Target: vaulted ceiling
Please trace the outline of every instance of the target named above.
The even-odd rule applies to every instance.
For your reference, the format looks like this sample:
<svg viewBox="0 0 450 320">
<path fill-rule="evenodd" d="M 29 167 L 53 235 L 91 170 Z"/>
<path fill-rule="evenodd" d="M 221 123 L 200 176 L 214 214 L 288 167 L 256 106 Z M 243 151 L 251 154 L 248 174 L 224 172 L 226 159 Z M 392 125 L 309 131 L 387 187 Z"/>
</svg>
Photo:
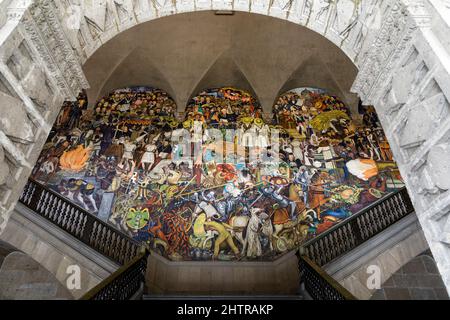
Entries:
<svg viewBox="0 0 450 320">
<path fill-rule="evenodd" d="M 303 86 L 319 87 L 339 96 L 352 107 L 357 106 L 357 97 L 349 92 L 358 70 L 342 51 L 328 40 L 317 33 L 295 24 L 278 19 L 260 15 L 237 12 L 231 16 L 218 16 L 211 11 L 175 15 L 147 22 L 123 32 L 102 46 L 83 66 L 91 87 L 87 94 L 91 103 L 113 89 L 133 85 L 146 85 L 161 88 L 173 96 L 181 111 L 189 99 L 203 89 L 221 86 L 233 86 L 248 90 L 256 96 L 267 111 L 271 110 L 272 106 L 278 95 L 290 89 Z"/>
</svg>

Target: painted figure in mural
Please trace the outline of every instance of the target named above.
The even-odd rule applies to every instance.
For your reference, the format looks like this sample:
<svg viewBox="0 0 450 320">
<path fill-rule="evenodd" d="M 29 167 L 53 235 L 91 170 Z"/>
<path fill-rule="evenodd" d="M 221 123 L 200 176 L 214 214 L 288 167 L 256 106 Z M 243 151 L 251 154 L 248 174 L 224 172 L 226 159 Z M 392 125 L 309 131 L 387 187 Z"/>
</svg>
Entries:
<svg viewBox="0 0 450 320">
<path fill-rule="evenodd" d="M 88 109 L 85 93 L 76 102 L 64 104 L 33 171 L 33 178 L 137 240 L 148 244 L 151 248 L 173 260 L 257 260 L 274 259 L 366 207 L 381 197 L 404 185 L 394 161 L 386 138 L 373 108 L 360 106 L 361 117 L 355 117 L 341 100 L 319 89 L 298 88 L 281 95 L 274 106 L 272 122 L 267 123 L 262 117 L 262 110 L 257 100 L 245 91 L 230 87 L 207 89 L 189 101 L 182 122 L 173 115 L 177 109 L 174 101 L 163 91 L 151 88 L 137 87 L 115 90 Z"/>
<path fill-rule="evenodd" d="M 261 243 L 259 237 L 261 226 L 261 220 L 258 214 L 263 210 L 256 208 L 251 208 L 251 214 L 250 219 L 247 226 L 246 232 L 246 236 L 243 249 L 243 253 L 248 257 L 253 258 L 262 256 L 262 252 Z"/>
<path fill-rule="evenodd" d="M 309 187 L 311 180 L 311 176 L 308 170 L 305 166 L 301 166 L 295 177 L 293 182 L 298 185 L 301 186 L 303 197 L 303 202 L 306 208 L 309 208 L 308 198 L 309 194 Z"/>
<path fill-rule="evenodd" d="M 156 145 L 152 143 L 148 143 L 150 144 L 145 145 L 145 151 L 142 157 L 140 162 L 140 166 L 142 167 L 145 172 L 149 172 L 155 161 L 155 152 L 157 149 Z"/>
<path fill-rule="evenodd" d="M 279 193 L 282 190 L 283 186 L 279 187 L 278 190 L 275 186 L 271 185 L 269 185 L 262 188 L 261 189 L 263 195 L 272 200 L 274 200 L 279 208 L 287 209 L 291 219 L 295 219 L 296 211 L 296 205 L 295 203 Z"/>
</svg>

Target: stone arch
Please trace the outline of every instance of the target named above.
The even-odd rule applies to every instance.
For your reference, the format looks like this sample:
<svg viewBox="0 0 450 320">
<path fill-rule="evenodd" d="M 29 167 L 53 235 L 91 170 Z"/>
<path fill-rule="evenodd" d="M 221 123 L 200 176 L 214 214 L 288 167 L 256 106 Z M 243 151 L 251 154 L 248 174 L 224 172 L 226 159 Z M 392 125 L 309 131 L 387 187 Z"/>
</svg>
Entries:
<svg viewBox="0 0 450 320">
<path fill-rule="evenodd" d="M 330 87 L 339 88 L 333 91 L 346 92 L 346 96 L 352 96 L 350 90 L 357 73 L 357 69 L 353 61 L 337 46 L 315 31 L 281 19 L 274 19 L 266 15 L 237 12 L 233 18 L 214 16 L 212 12 L 206 11 L 172 16 L 137 25 L 118 34 L 95 51 L 84 63 L 84 71 L 95 97 L 104 83 L 115 81 L 105 80 L 121 73 L 122 83 L 111 87 L 127 85 L 126 78 L 131 82 L 137 81 L 130 78 L 129 74 L 143 74 L 145 69 L 152 80 L 151 70 L 157 69 L 158 78 L 163 78 L 165 82 L 145 83 L 166 89 L 176 101 L 179 108 L 185 105 L 192 95 L 205 88 L 229 85 L 246 89 L 258 98 L 266 113 L 270 112 L 279 92 L 291 78 L 318 59 L 321 63 L 319 72 L 327 75 L 325 81 L 331 82 Z M 309 72 L 307 81 L 314 87 L 314 72 Z M 154 67 L 145 68 L 138 66 L 139 60 Z M 259 30 L 259 34 L 253 34 L 253 26 Z"/>
<path fill-rule="evenodd" d="M 209 0 L 183 1 L 156 0 L 148 1 L 138 0 L 120 1 L 104 0 L 76 5 L 72 4 L 69 10 L 65 2 L 56 6 L 72 24 L 69 29 L 78 50 L 82 52 L 84 61 L 88 59 L 94 52 L 106 42 L 122 32 L 137 25 L 156 19 L 182 13 L 189 13 L 203 11 L 215 11 L 225 15 L 234 12 L 245 12 L 273 17 L 301 25 L 320 34 L 342 49 L 349 58 L 355 62 L 362 45 L 362 33 L 366 32 L 364 25 L 365 18 L 377 10 L 374 0 L 365 2 L 352 0 L 343 0 L 333 3 L 328 3 L 316 1 L 288 0 Z"/>
</svg>

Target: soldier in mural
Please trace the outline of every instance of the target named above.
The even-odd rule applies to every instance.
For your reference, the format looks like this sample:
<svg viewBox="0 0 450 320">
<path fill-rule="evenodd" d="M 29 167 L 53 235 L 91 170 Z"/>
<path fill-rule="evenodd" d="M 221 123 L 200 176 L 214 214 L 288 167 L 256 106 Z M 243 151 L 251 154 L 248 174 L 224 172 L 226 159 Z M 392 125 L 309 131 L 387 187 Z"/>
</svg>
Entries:
<svg viewBox="0 0 450 320">
<path fill-rule="evenodd" d="M 377 117 L 372 107 L 361 108 L 361 121 L 356 119 L 342 101 L 319 89 L 299 88 L 281 95 L 274 106 L 272 122 L 263 121 L 261 105 L 250 93 L 231 87 L 209 89 L 192 98 L 188 104 L 182 122 L 175 118 L 176 104 L 166 93 L 157 89 L 140 87 L 115 90 L 88 109 L 85 95 L 80 95 L 77 102 L 64 105 L 33 172 L 33 178 L 72 201 L 99 218 L 172 260 L 267 260 L 274 259 L 366 207 L 381 197 L 404 186 Z"/>
</svg>

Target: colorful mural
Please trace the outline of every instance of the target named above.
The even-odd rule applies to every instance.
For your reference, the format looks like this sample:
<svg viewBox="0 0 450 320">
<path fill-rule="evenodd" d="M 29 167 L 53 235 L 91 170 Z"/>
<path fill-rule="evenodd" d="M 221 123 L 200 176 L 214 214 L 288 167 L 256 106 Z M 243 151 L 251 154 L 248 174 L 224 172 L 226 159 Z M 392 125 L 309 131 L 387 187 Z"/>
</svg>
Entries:
<svg viewBox="0 0 450 320">
<path fill-rule="evenodd" d="M 128 88 L 115 91 L 88 109 L 85 95 L 81 94 L 77 102 L 64 105 L 33 171 L 34 178 L 113 226 L 137 240 L 147 243 L 150 248 L 173 260 L 271 260 L 294 248 L 403 185 L 402 181 L 374 109 L 361 106 L 359 116 L 354 118 L 342 101 L 320 90 L 300 88 L 281 95 L 274 107 L 272 120 L 269 124 L 263 120 L 261 107 L 249 93 L 233 88 L 208 89 L 191 99 L 181 122 L 175 118 L 176 104 L 166 93 L 154 88 Z"/>
<path fill-rule="evenodd" d="M 192 98 L 185 110 L 185 121 L 198 121 L 205 122 L 210 127 L 235 127 L 239 118 L 256 118 L 261 119 L 262 115 L 262 108 L 252 95 L 244 91 L 229 87 L 217 88 L 206 90 Z"/>
</svg>

